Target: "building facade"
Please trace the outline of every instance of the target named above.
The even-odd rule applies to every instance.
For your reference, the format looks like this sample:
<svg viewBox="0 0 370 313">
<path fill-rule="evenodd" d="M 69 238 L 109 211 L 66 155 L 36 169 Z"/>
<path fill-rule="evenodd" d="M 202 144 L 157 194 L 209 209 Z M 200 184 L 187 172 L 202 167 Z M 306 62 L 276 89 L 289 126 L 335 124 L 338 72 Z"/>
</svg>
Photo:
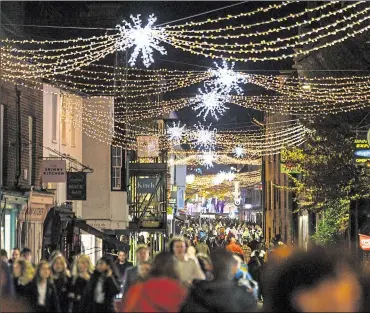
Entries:
<svg viewBox="0 0 370 313">
<path fill-rule="evenodd" d="M 283 241 L 288 245 L 292 244 L 296 235 L 293 218 L 293 209 L 292 192 L 287 189 L 290 184 L 287 174 L 281 172 L 281 161 L 280 154 L 276 154 L 272 155 L 263 156 L 263 165 L 262 176 L 264 189 L 263 204 L 263 215 L 264 235 L 266 242 L 270 242 L 276 235 L 280 235 Z M 266 128 L 266 133 L 274 131 L 273 125 L 280 122 L 286 121 L 292 119 L 288 116 L 284 116 L 279 114 L 266 114 L 265 122 Z"/>
</svg>

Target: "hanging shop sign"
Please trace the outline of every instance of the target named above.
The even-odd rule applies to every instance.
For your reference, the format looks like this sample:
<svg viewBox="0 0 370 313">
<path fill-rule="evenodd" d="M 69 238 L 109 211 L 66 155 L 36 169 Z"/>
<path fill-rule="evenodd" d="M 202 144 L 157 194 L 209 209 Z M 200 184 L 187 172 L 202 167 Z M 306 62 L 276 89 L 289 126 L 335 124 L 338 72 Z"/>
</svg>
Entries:
<svg viewBox="0 0 370 313">
<path fill-rule="evenodd" d="M 140 194 L 146 194 L 155 193 L 156 191 L 157 179 L 155 178 L 140 178 L 140 176 L 137 180 L 137 193 Z"/>
<path fill-rule="evenodd" d="M 138 136 L 137 139 L 137 145 L 138 149 L 137 153 L 139 158 L 148 158 L 159 157 L 159 140 L 158 136 Z"/>
<path fill-rule="evenodd" d="M 86 200 L 86 173 L 82 172 L 68 172 L 67 175 L 67 200 Z"/>
<path fill-rule="evenodd" d="M 368 161 L 370 161 L 370 146 L 368 140 L 369 134 L 367 134 L 367 138 L 356 138 L 354 142 L 354 163 L 357 165 L 363 165 Z M 362 137 L 364 137 L 363 134 Z"/>
<path fill-rule="evenodd" d="M 66 182 L 66 160 L 43 160 L 42 165 L 41 172 L 42 170 L 42 182 L 45 183 L 59 183 Z"/>
<path fill-rule="evenodd" d="M 365 235 L 361 234 L 359 234 L 359 243 L 362 250 L 366 251 L 370 251 L 370 236 Z"/>
</svg>

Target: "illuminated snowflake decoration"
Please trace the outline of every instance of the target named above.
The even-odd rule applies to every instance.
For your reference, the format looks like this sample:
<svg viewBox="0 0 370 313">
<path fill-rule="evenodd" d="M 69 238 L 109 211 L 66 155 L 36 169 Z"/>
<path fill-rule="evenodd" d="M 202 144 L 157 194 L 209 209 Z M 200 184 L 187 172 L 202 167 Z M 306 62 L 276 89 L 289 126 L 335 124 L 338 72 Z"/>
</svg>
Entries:
<svg viewBox="0 0 370 313">
<path fill-rule="evenodd" d="M 239 146 L 237 146 L 236 148 L 235 146 L 233 153 L 234 151 L 235 156 L 238 158 L 242 158 L 245 154 L 245 149 L 243 147 Z"/>
<path fill-rule="evenodd" d="M 223 60 L 221 67 L 215 62 L 216 69 L 210 69 L 209 72 L 213 79 L 205 82 L 205 84 L 211 87 L 218 92 L 225 95 L 229 94 L 234 90 L 238 95 L 243 94 L 243 89 L 238 85 L 242 84 L 246 84 L 248 76 L 238 73 L 233 70 L 235 63 L 231 63 L 230 68 L 225 60 Z"/>
<path fill-rule="evenodd" d="M 231 172 L 226 173 L 226 177 L 225 180 L 228 180 L 230 182 L 234 180 L 235 178 L 235 173 L 234 173 L 230 171 Z"/>
<path fill-rule="evenodd" d="M 200 89 L 198 89 L 199 94 L 194 98 L 189 101 L 196 106 L 193 107 L 194 112 L 200 110 L 197 117 L 203 115 L 204 122 L 209 114 L 217 120 L 223 115 L 223 113 L 229 109 L 225 104 L 230 101 L 230 95 L 223 95 L 219 93 L 216 89 L 210 91 L 207 87 L 204 92 Z"/>
<path fill-rule="evenodd" d="M 214 147 L 216 143 L 216 129 L 209 129 L 211 128 L 211 124 L 207 127 L 203 125 L 198 122 L 198 125 L 194 125 L 196 129 L 192 134 L 193 143 L 195 147 L 199 149 L 212 150 Z"/>
<path fill-rule="evenodd" d="M 186 184 L 193 184 L 195 180 L 195 175 L 193 174 L 189 174 L 191 175 L 187 175 L 186 178 Z"/>
<path fill-rule="evenodd" d="M 164 47 L 160 46 L 161 41 L 166 38 L 165 29 L 160 27 L 152 28 L 157 19 L 152 13 L 148 18 L 148 22 L 146 26 L 142 28 L 142 21 L 140 18 L 141 15 L 134 16 L 130 16 L 133 23 L 132 24 L 123 19 L 123 25 L 116 25 L 121 35 L 117 41 L 116 45 L 117 51 L 125 51 L 134 46 L 134 50 L 128 62 L 130 66 L 134 66 L 141 51 L 144 66 L 148 67 L 154 62 L 153 55 L 155 49 L 163 55 L 167 53 Z"/>
<path fill-rule="evenodd" d="M 212 164 L 217 160 L 217 155 L 213 152 L 215 151 L 208 150 L 210 151 L 205 152 L 201 155 L 200 156 L 200 164 L 207 168 L 211 168 L 215 165 Z"/>
<path fill-rule="evenodd" d="M 185 125 L 181 126 L 179 121 L 177 124 L 174 122 L 173 121 L 173 125 L 167 127 L 167 135 L 170 141 L 174 142 L 175 144 L 179 144 L 185 133 Z"/>
</svg>

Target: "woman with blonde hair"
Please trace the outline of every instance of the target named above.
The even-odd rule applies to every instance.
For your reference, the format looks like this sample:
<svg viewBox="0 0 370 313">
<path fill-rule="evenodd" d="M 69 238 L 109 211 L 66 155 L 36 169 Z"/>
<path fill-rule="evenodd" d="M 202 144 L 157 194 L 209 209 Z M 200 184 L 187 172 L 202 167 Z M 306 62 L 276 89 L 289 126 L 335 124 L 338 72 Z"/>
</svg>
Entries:
<svg viewBox="0 0 370 313">
<path fill-rule="evenodd" d="M 60 253 L 54 253 L 51 258 L 50 263 L 53 281 L 58 294 L 60 302 L 60 306 L 63 311 L 67 311 L 69 307 L 68 291 L 70 283 L 70 273 L 68 269 L 66 260 L 64 256 Z"/>
<path fill-rule="evenodd" d="M 72 273 L 72 277 L 68 292 L 68 297 L 70 301 L 69 312 L 80 312 L 80 304 L 86 288 L 88 282 L 94 270 L 90 257 L 87 255 L 81 255 L 76 257 L 73 264 Z"/>
<path fill-rule="evenodd" d="M 16 295 L 20 297 L 25 297 L 27 291 L 26 287 L 33 279 L 35 274 L 35 270 L 32 264 L 28 261 L 26 259 L 20 258 L 15 261 L 13 265 L 13 278 L 15 290 Z"/>
</svg>

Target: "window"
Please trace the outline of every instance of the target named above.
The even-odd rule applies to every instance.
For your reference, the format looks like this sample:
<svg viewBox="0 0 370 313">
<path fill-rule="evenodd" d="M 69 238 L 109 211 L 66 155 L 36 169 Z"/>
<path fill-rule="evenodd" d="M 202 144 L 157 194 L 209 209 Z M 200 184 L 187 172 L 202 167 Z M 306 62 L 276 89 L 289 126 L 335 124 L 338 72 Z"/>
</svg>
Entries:
<svg viewBox="0 0 370 313">
<path fill-rule="evenodd" d="M 67 128 L 66 119 L 66 115 L 67 109 L 66 111 L 65 105 L 66 104 L 62 103 L 62 112 L 61 125 L 62 139 L 62 143 L 63 145 L 67 145 Z"/>
<path fill-rule="evenodd" d="M 111 150 L 111 184 L 112 190 L 122 190 L 122 149 L 119 147 L 113 147 L 112 145 Z"/>
<path fill-rule="evenodd" d="M 57 94 L 52 94 L 52 141 L 55 142 L 57 141 L 57 137 L 58 115 L 58 109 Z"/>
<path fill-rule="evenodd" d="M 76 110 L 75 105 L 72 105 L 71 111 L 72 115 L 71 122 L 71 146 L 74 147 L 76 146 L 76 127 L 75 129 L 76 116 L 75 118 Z"/>
<path fill-rule="evenodd" d="M 28 150 L 29 154 L 28 175 L 28 181 L 29 185 L 32 185 L 33 179 L 32 181 L 33 169 L 33 160 L 34 142 L 34 138 L 33 133 L 34 135 L 33 128 L 33 117 L 31 116 L 29 116 L 28 121 L 28 134 L 29 146 Z"/>
</svg>

